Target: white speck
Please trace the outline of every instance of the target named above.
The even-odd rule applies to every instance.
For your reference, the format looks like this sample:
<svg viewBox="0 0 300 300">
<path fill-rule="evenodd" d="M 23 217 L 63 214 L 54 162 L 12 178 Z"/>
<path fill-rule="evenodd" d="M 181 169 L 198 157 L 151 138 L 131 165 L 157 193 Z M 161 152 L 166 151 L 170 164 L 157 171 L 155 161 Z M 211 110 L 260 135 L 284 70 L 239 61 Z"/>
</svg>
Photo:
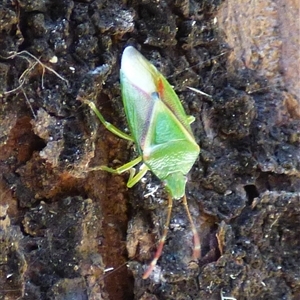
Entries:
<svg viewBox="0 0 300 300">
<path fill-rule="evenodd" d="M 238 300 L 236 298 L 228 296 L 223 296 L 223 291 L 222 288 L 220 292 L 221 300 Z"/>
<path fill-rule="evenodd" d="M 144 198 L 148 198 L 150 196 L 154 197 L 154 193 L 158 190 L 159 186 L 157 185 L 158 186 L 150 187 L 148 190 L 150 191 L 144 195 Z"/>
<path fill-rule="evenodd" d="M 224 196 L 227 196 L 232 194 L 232 190 L 226 190 L 224 194 Z"/>
<path fill-rule="evenodd" d="M 53 57 L 49 59 L 49 62 L 55 64 L 58 62 L 58 57 L 57 56 L 53 56 Z"/>
<path fill-rule="evenodd" d="M 105 268 L 104 273 L 106 273 L 110 271 L 114 270 L 114 268 L 112 267 L 106 269 Z"/>
</svg>

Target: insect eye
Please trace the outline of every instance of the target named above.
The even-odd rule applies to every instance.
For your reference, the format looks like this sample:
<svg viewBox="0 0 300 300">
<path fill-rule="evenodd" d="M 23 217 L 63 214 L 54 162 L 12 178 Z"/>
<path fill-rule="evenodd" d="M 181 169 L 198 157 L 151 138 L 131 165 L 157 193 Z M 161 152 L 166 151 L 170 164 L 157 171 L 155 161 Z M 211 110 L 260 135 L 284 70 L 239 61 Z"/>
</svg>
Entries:
<svg viewBox="0 0 300 300">
<path fill-rule="evenodd" d="M 155 99 L 159 99 L 159 93 L 157 92 L 153 92 L 151 95 L 151 96 L 155 101 Z"/>
</svg>

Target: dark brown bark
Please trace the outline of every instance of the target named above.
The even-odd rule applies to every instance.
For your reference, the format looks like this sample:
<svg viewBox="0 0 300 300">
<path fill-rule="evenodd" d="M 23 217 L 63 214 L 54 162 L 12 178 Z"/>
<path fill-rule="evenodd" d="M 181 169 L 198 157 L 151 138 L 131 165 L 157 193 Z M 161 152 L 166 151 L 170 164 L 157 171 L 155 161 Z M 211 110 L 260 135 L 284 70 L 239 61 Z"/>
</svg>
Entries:
<svg viewBox="0 0 300 300">
<path fill-rule="evenodd" d="M 244 299 L 300 299 L 300 153 L 299 2 L 290 0 L 253 2 L 237 1 L 63 1 L 54 0 L 7 1 L 0 3 L 0 94 L 1 98 L 0 141 L 0 299 L 220 299 L 221 295 Z M 202 258 L 196 262 L 192 261 L 192 235 L 181 201 L 175 201 L 168 238 L 157 267 L 148 280 L 142 280 L 142 274 L 153 256 L 166 217 L 166 195 L 160 182 L 149 173 L 137 186 L 128 191 L 126 187 L 127 175 L 116 176 L 100 171 L 87 172 L 89 166 L 108 165 L 116 167 L 137 156 L 133 146 L 110 134 L 79 99 L 93 100 L 108 121 L 123 129 L 127 127 L 120 96 L 119 71 L 121 54 L 126 45 L 133 45 L 147 57 L 166 77 L 179 95 L 187 112 L 197 118 L 192 127 L 202 153 L 189 175 L 187 195 L 191 212 L 198 228 L 202 243 Z M 189 90 L 187 85 L 211 95 L 211 99 Z"/>
</svg>

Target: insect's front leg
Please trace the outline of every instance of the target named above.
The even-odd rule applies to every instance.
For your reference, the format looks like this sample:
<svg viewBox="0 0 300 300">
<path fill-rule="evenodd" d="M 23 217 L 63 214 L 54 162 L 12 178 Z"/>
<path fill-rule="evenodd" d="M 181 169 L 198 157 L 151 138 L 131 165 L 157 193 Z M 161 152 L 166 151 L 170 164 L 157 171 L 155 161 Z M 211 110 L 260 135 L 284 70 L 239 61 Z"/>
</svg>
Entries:
<svg viewBox="0 0 300 300">
<path fill-rule="evenodd" d="M 111 132 L 119 137 L 133 142 L 134 141 L 132 137 L 129 135 L 120 130 L 112 124 L 106 121 L 102 114 L 100 112 L 97 108 L 93 102 L 85 99 L 78 99 L 80 100 L 90 106 L 90 107 L 94 112 L 97 116 L 101 122 L 105 127 L 107 129 Z"/>
</svg>

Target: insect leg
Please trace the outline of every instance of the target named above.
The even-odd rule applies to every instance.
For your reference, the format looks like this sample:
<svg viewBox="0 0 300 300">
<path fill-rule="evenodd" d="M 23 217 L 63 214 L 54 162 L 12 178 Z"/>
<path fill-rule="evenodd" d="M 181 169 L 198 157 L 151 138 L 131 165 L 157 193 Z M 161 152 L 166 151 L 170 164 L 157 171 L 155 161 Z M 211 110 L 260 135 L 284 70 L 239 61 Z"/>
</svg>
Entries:
<svg viewBox="0 0 300 300">
<path fill-rule="evenodd" d="M 115 174 L 121 174 L 126 171 L 130 170 L 130 176 L 127 183 L 127 187 L 131 188 L 133 186 L 144 176 L 149 169 L 145 164 L 143 164 L 139 172 L 135 175 L 135 170 L 133 167 L 142 161 L 142 157 L 138 156 L 137 158 L 125 164 L 118 168 L 114 169 L 106 166 L 102 166 L 90 168 L 86 172 L 92 171 L 96 171 L 100 170 Z"/>
<path fill-rule="evenodd" d="M 113 133 L 119 137 L 130 141 L 134 141 L 132 137 L 129 135 L 120 130 L 112 124 L 106 121 L 103 116 L 92 101 L 81 99 L 84 103 L 88 104 L 97 116 L 101 122 L 109 131 Z"/>
<path fill-rule="evenodd" d="M 201 255 L 201 245 L 199 236 L 193 221 L 189 210 L 187 202 L 186 195 L 184 195 L 183 198 L 183 204 L 186 210 L 188 218 L 190 222 L 191 228 L 193 235 L 194 242 L 193 257 L 194 259 L 198 259 Z"/>
<path fill-rule="evenodd" d="M 163 248 L 167 235 L 169 228 L 169 227 L 171 216 L 173 201 L 172 197 L 169 194 L 168 199 L 168 211 L 166 223 L 165 222 L 163 234 L 159 242 L 159 244 L 156 252 L 154 257 L 145 273 L 144 273 L 142 278 L 145 279 L 147 279 L 155 267 L 160 256 L 161 256 Z"/>
<path fill-rule="evenodd" d="M 86 172 L 102 170 L 102 171 L 106 171 L 115 174 L 122 174 L 122 173 L 131 169 L 136 165 L 142 161 L 142 157 L 140 156 L 137 157 L 137 158 L 115 169 L 105 166 L 101 166 L 89 168 Z"/>
<path fill-rule="evenodd" d="M 141 167 L 139 172 L 135 175 L 135 169 L 131 169 L 130 171 L 130 175 L 129 179 L 127 183 L 127 187 L 131 188 L 133 186 L 139 181 L 141 180 L 141 179 L 146 173 L 149 169 L 144 163 Z"/>
<path fill-rule="evenodd" d="M 188 116 L 187 119 L 188 123 L 190 124 L 194 122 L 195 121 L 195 117 L 193 116 Z"/>
</svg>

